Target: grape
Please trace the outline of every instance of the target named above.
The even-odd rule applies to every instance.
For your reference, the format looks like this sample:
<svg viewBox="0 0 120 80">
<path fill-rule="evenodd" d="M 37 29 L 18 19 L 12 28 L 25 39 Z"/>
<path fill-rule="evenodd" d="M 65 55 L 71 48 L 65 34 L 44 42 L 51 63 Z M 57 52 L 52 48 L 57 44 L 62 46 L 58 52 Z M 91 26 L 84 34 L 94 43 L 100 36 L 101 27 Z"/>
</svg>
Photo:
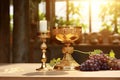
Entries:
<svg viewBox="0 0 120 80">
<path fill-rule="evenodd" d="M 81 64 L 80 69 L 82 71 L 98 71 L 100 69 L 99 65 L 95 60 L 91 59 L 90 59 L 88 60 L 87 60 L 83 63 Z"/>
<path fill-rule="evenodd" d="M 111 70 L 120 70 L 120 61 L 117 60 L 117 59 L 113 59 L 108 62 L 108 63 L 111 68 Z"/>
<path fill-rule="evenodd" d="M 81 64 L 80 70 L 85 71 L 92 71 L 105 70 L 110 70 L 110 66 L 108 64 L 108 60 L 109 60 L 108 56 L 104 55 L 106 54 L 100 53 L 102 54 L 98 54 L 90 55 L 88 60 L 87 60 Z"/>
<path fill-rule="evenodd" d="M 88 59 L 79 66 L 81 67 L 79 67 L 81 71 L 93 71 L 106 70 L 120 70 L 120 60 L 117 59 L 113 57 L 108 56 L 108 55 L 103 53 L 102 51 L 101 53 L 97 54 L 93 54 L 89 55 L 89 59 Z"/>
<path fill-rule="evenodd" d="M 103 63 L 101 66 L 100 70 L 110 70 L 110 65 L 109 67 L 108 63 Z"/>
</svg>

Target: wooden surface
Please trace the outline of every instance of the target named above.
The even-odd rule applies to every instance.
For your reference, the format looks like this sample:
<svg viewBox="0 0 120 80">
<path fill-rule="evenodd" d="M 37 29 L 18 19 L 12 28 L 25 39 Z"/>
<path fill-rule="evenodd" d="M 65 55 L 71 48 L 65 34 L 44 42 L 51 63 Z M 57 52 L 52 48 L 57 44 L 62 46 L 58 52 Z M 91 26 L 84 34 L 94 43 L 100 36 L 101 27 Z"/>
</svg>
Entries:
<svg viewBox="0 0 120 80">
<path fill-rule="evenodd" d="M 0 63 L 5 63 L 10 62 L 10 27 L 9 20 L 10 22 L 9 13 L 9 0 L 1 0 L 0 3 Z"/>
<path fill-rule="evenodd" d="M 24 79 L 25 80 L 34 80 L 32 79 L 37 80 L 81 80 L 79 79 L 84 80 L 120 80 L 120 71 L 100 71 L 84 72 L 75 70 L 71 71 L 55 71 L 41 72 L 43 71 L 37 72 L 35 69 L 40 67 L 40 62 L 39 64 L 37 63 L 38 64 L 34 63 L 35 64 L 28 63 L 30 64 L 26 63 L 20 63 L 22 64 L 18 63 L 20 64 L 1 64 L 0 67 L 0 80 L 20 80 Z"/>
<path fill-rule="evenodd" d="M 13 62 L 22 62 L 20 61 L 24 62 L 28 62 L 28 56 L 30 52 L 29 48 L 30 42 L 29 44 L 30 40 L 30 31 L 29 16 L 29 0 L 15 0 L 13 1 L 14 11 L 14 17 L 13 15 L 14 20 L 13 35 L 13 44 L 12 48 L 13 50 L 13 54 L 12 59 L 13 57 Z"/>
</svg>

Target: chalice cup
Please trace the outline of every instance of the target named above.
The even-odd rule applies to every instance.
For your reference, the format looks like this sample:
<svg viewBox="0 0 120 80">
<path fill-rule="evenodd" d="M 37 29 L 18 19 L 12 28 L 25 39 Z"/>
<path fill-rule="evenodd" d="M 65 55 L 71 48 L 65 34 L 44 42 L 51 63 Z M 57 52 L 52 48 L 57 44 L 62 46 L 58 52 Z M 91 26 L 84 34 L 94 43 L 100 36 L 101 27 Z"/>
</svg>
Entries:
<svg viewBox="0 0 120 80">
<path fill-rule="evenodd" d="M 59 62 L 61 63 L 56 64 L 54 67 L 54 69 L 63 70 L 71 70 L 75 68 L 76 66 L 80 66 L 79 65 L 73 58 L 71 54 L 74 52 L 74 48 L 71 44 L 73 43 L 80 38 L 82 32 L 81 27 L 76 27 L 70 26 L 72 27 L 56 27 L 53 29 L 53 33 L 56 39 L 64 44 L 63 49 L 62 47 L 62 51 L 64 55 L 61 61 Z"/>
</svg>

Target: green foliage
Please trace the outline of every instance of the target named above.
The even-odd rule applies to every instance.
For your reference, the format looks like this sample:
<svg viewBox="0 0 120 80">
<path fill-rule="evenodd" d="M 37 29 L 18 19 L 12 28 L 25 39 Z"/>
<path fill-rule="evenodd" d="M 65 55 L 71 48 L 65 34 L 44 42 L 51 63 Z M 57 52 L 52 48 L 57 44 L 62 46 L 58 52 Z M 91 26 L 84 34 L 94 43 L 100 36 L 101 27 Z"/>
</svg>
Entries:
<svg viewBox="0 0 120 80">
<path fill-rule="evenodd" d="M 39 12 L 39 20 L 44 20 L 45 18 L 45 14 L 41 12 Z"/>
<path fill-rule="evenodd" d="M 13 18 L 13 15 L 10 15 L 10 20 L 14 19 Z"/>
<path fill-rule="evenodd" d="M 114 51 L 112 50 L 107 54 L 106 55 L 112 58 L 116 58 L 115 55 Z M 103 53 L 103 51 L 98 49 L 97 49 L 92 52 L 90 53 L 93 54 L 98 54 Z"/>
<path fill-rule="evenodd" d="M 55 59 L 54 57 L 51 61 L 50 59 L 50 64 L 49 62 L 50 66 L 53 66 L 61 61 L 61 59 L 59 58 Z"/>
<path fill-rule="evenodd" d="M 47 1 L 45 0 L 38 0 L 39 3 Z"/>
<path fill-rule="evenodd" d="M 88 28 L 87 24 L 82 23 L 80 24 L 82 28 L 82 30 L 85 34 L 87 28 Z"/>
<path fill-rule="evenodd" d="M 111 50 L 109 54 L 109 57 L 114 58 L 115 58 L 115 54 L 113 50 Z"/>
<path fill-rule="evenodd" d="M 120 10 L 119 12 L 120 8 L 120 4 L 119 0 L 111 0 L 106 3 L 108 4 L 105 4 L 101 5 L 99 16 L 101 19 L 103 23 L 103 26 L 109 30 L 111 30 L 110 27 L 111 29 L 113 25 L 113 28 L 115 25 L 118 29 L 117 22 L 117 18 L 119 18 L 120 16 Z M 110 21 L 108 22 L 110 22 L 112 23 L 108 25 L 107 23 L 108 21 L 104 21 L 106 20 L 104 19 L 108 16 L 109 16 L 112 18 L 108 20 Z"/>
<path fill-rule="evenodd" d="M 93 51 L 93 53 L 98 54 L 102 53 L 102 50 L 97 49 Z"/>
<path fill-rule="evenodd" d="M 55 23 L 60 26 L 62 26 L 66 24 L 66 20 L 63 19 L 63 17 L 60 17 L 59 20 L 56 16 L 55 21 Z"/>
<path fill-rule="evenodd" d="M 68 14 L 71 15 L 69 14 L 74 15 L 75 15 L 75 14 L 79 16 L 80 19 L 81 15 L 80 12 L 79 12 L 82 7 L 81 8 L 80 4 L 77 6 L 73 5 L 75 4 L 71 2 L 70 4 L 69 2 Z"/>
<path fill-rule="evenodd" d="M 107 22 L 103 22 L 102 25 L 101 30 L 106 29 L 110 31 L 112 31 L 112 26 L 111 25 L 113 24 L 107 24 Z"/>
<path fill-rule="evenodd" d="M 55 17 L 55 24 L 58 26 L 64 26 L 68 25 L 66 26 L 70 25 L 75 26 L 79 26 L 84 27 L 84 29 L 88 26 L 84 25 L 82 25 L 84 24 L 80 22 L 80 18 L 82 18 L 81 14 L 80 13 L 81 8 L 82 8 L 80 4 L 76 6 L 75 5 L 75 4 L 71 2 L 67 5 L 69 5 L 68 10 L 68 15 L 69 19 L 67 20 L 62 17 L 59 18 Z M 77 16 L 77 17 L 76 18 L 76 16 Z"/>
<path fill-rule="evenodd" d="M 13 15 L 10 15 L 10 30 L 12 33 L 13 29 L 13 24 L 12 19 L 13 21 Z"/>
</svg>

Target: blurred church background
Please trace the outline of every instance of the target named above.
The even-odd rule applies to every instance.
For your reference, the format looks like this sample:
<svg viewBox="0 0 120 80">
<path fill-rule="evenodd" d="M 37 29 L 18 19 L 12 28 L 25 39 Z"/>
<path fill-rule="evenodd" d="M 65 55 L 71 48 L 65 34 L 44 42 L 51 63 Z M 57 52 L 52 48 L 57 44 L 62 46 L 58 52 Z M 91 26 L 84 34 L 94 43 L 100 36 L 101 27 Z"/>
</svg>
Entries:
<svg viewBox="0 0 120 80">
<path fill-rule="evenodd" d="M 120 6 L 120 1 L 118 0 L 1 0 L 0 3 L 0 63 L 35 63 L 40 62 L 42 53 L 40 48 L 41 42 L 37 35 L 37 34 L 39 30 L 39 21 L 45 18 L 49 22 L 50 28 L 50 32 L 51 36 L 47 41 L 48 48 L 47 49 L 47 62 L 54 58 L 58 58 L 63 56 L 61 49 L 62 49 L 63 44 L 56 40 L 52 33 L 53 26 L 54 27 L 59 26 L 72 25 L 81 26 L 82 28 L 82 35 L 80 39 L 76 41 L 73 45 L 75 49 L 75 50 L 88 51 L 92 51 L 96 49 L 98 49 L 102 50 L 106 53 L 108 53 L 112 50 L 116 53 L 116 58 L 120 58 Z M 75 51 L 72 55 L 77 62 L 80 63 L 87 59 L 89 55 L 76 52 Z"/>
</svg>

